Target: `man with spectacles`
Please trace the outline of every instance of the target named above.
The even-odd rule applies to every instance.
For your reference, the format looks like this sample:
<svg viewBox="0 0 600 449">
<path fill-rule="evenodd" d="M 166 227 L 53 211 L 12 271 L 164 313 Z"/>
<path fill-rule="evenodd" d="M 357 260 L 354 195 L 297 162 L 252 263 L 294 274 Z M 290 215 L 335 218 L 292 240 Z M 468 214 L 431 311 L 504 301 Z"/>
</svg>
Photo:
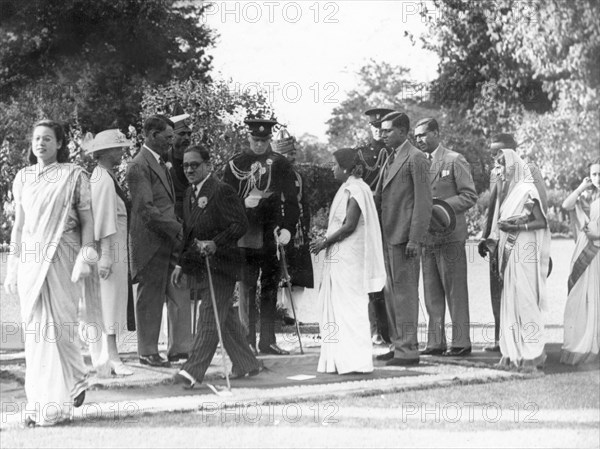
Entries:
<svg viewBox="0 0 600 449">
<path fill-rule="evenodd" d="M 300 214 L 296 193 L 295 176 L 291 165 L 284 156 L 271 151 L 271 137 L 273 127 L 278 123 L 274 120 L 250 118 L 244 120 L 250 131 L 249 146 L 245 152 L 237 155 L 227 162 L 222 180 L 232 186 L 244 203 L 249 223 L 249 229 L 237 244 L 242 248 L 245 262 L 241 274 L 240 303 L 240 315 L 245 322 L 245 309 L 248 308 L 248 343 L 256 354 L 256 327 L 257 315 L 256 298 L 257 283 L 260 273 L 260 338 L 258 348 L 262 354 L 284 355 L 289 353 L 277 345 L 275 333 L 275 324 L 277 320 L 277 293 L 280 280 L 280 267 L 277 255 L 277 245 L 288 245 Z"/>
</svg>

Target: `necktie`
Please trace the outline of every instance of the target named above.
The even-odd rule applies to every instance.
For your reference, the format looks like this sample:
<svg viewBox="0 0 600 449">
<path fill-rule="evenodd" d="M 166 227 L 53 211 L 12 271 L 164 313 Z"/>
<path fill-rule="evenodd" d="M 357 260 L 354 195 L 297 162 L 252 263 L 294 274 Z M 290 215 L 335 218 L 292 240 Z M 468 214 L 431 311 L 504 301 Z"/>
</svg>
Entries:
<svg viewBox="0 0 600 449">
<path fill-rule="evenodd" d="M 394 151 L 389 155 L 388 160 L 388 167 L 392 165 L 394 161 L 396 152 Z"/>
<path fill-rule="evenodd" d="M 169 170 L 164 161 L 162 158 L 159 158 L 159 163 L 161 167 L 162 167 L 164 171 L 171 188 L 172 193 L 174 188 L 173 186 L 173 183 Z"/>
<path fill-rule="evenodd" d="M 433 157 L 432 153 L 427 153 L 427 157 L 429 161 L 431 161 Z"/>
</svg>

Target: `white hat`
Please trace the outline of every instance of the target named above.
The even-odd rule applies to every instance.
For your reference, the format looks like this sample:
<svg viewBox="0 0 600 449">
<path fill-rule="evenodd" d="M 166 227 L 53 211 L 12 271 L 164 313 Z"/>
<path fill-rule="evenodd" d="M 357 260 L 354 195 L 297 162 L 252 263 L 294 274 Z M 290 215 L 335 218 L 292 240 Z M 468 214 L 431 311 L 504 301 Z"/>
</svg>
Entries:
<svg viewBox="0 0 600 449">
<path fill-rule="evenodd" d="M 112 129 L 99 132 L 94 138 L 91 133 L 87 133 L 82 143 L 82 146 L 86 153 L 89 154 L 100 150 L 112 148 L 124 148 L 132 146 L 134 144 L 118 129 Z"/>
<path fill-rule="evenodd" d="M 173 122 L 174 126 L 174 130 L 181 129 L 179 128 L 189 127 L 187 120 L 191 117 L 190 114 L 184 114 L 186 113 L 170 117 L 170 120 Z"/>
</svg>

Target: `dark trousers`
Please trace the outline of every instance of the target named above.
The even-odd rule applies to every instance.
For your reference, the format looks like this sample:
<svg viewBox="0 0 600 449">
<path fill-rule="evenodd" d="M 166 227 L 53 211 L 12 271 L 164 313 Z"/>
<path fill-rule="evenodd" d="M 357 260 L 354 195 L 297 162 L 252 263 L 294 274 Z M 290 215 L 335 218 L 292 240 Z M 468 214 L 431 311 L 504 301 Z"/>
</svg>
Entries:
<svg viewBox="0 0 600 449">
<path fill-rule="evenodd" d="M 268 247 L 263 249 L 251 249 L 247 248 L 243 250 L 244 258 L 244 264 L 241 278 L 243 287 L 248 288 L 248 314 L 249 322 L 247 339 L 249 344 L 256 345 L 256 321 L 260 314 L 260 332 L 259 349 L 264 349 L 276 343 L 275 324 L 277 317 L 277 294 L 280 278 L 280 267 L 275 248 Z M 260 275 L 260 297 L 257 302 L 257 282 Z"/>
<path fill-rule="evenodd" d="M 390 343 L 388 320 L 386 310 L 384 293 L 383 290 L 381 292 L 369 293 L 369 303 L 368 310 L 371 327 L 371 335 L 373 336 L 379 334 L 386 343 Z"/>
<path fill-rule="evenodd" d="M 244 329 L 239 319 L 238 313 L 233 307 L 232 299 L 236 281 L 215 274 L 213 280 L 217 309 L 223 340 L 224 347 L 232 361 L 233 371 L 237 373 L 246 373 L 258 368 L 258 361 L 248 347 L 244 334 Z M 201 299 L 201 304 L 199 309 L 198 332 L 195 337 L 192 350 L 189 358 L 182 368 L 199 382 L 203 379 L 216 351 L 219 342 L 213 306 L 207 279 L 204 279 L 199 288 Z"/>
<path fill-rule="evenodd" d="M 175 265 L 175 260 L 168 247 L 162 248 L 148 263 L 142 273 L 138 273 L 138 281 L 137 296 L 135 306 L 135 313 L 139 355 L 149 355 L 158 353 L 158 343 L 163 312 L 163 304 L 167 301 L 168 331 L 169 335 L 168 354 L 188 353 L 192 345 L 191 322 L 191 308 L 188 289 L 179 289 L 173 286 L 170 281 L 170 275 Z"/>
<path fill-rule="evenodd" d="M 494 344 L 498 344 L 500 332 L 500 318 L 501 298 L 503 282 L 499 275 L 499 258 L 498 247 L 496 247 L 494 252 L 489 252 L 490 263 L 489 261 L 490 284 L 490 288 L 491 302 L 495 325 L 495 331 L 494 336 L 495 340 Z"/>
</svg>

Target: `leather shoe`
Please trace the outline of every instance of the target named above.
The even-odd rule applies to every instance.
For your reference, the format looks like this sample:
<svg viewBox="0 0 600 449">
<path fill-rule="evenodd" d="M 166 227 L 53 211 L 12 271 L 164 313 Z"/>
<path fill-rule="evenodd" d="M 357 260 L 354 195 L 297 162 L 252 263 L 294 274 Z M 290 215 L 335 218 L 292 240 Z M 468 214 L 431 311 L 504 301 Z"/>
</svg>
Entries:
<svg viewBox="0 0 600 449">
<path fill-rule="evenodd" d="M 260 359 L 258 362 L 258 368 L 257 368 L 246 373 L 237 373 L 233 370 L 230 377 L 232 379 L 238 379 L 246 377 L 253 377 L 257 375 L 264 370 L 264 365 L 263 363 Z"/>
<path fill-rule="evenodd" d="M 386 366 L 411 366 L 418 365 L 419 363 L 419 359 L 411 359 L 391 358 L 393 359 L 386 361 Z"/>
<path fill-rule="evenodd" d="M 489 352 L 500 352 L 500 348 L 499 345 L 490 345 L 485 347 L 484 346 L 484 351 Z"/>
<path fill-rule="evenodd" d="M 76 408 L 80 407 L 83 403 L 85 400 L 85 395 L 86 397 L 85 390 L 82 390 L 73 400 L 73 406 Z"/>
<path fill-rule="evenodd" d="M 449 357 L 460 357 L 467 356 L 471 354 L 472 348 L 470 347 L 467 347 L 463 348 L 451 348 L 444 353 L 443 355 Z"/>
<path fill-rule="evenodd" d="M 388 361 L 393 359 L 394 357 L 394 351 L 389 351 L 389 352 L 379 355 L 376 356 L 376 360 L 384 361 Z"/>
<path fill-rule="evenodd" d="M 284 355 L 290 355 L 289 351 L 284 350 L 280 348 L 277 344 L 274 343 L 266 347 L 261 347 L 259 348 L 261 353 L 263 354 Z"/>
<path fill-rule="evenodd" d="M 189 356 L 187 353 L 175 353 L 177 354 L 168 355 L 167 357 L 169 362 L 178 362 L 181 360 L 186 360 L 190 357 Z"/>
<path fill-rule="evenodd" d="M 254 356 L 258 356 L 258 351 L 256 345 L 257 344 L 249 343 L 249 347 Z"/>
<path fill-rule="evenodd" d="M 426 348 L 425 350 L 421 351 L 420 350 L 420 355 L 424 355 L 439 356 L 443 355 L 446 351 L 446 349 L 444 348 Z"/>
<path fill-rule="evenodd" d="M 184 389 L 191 390 L 196 385 L 196 381 L 190 374 L 183 370 L 182 369 L 172 377 L 172 384 L 174 385 L 181 384 Z"/>
<path fill-rule="evenodd" d="M 139 360 L 140 364 L 145 365 L 156 367 L 172 367 L 169 361 L 163 358 L 158 354 L 142 355 L 139 356 Z"/>
</svg>

